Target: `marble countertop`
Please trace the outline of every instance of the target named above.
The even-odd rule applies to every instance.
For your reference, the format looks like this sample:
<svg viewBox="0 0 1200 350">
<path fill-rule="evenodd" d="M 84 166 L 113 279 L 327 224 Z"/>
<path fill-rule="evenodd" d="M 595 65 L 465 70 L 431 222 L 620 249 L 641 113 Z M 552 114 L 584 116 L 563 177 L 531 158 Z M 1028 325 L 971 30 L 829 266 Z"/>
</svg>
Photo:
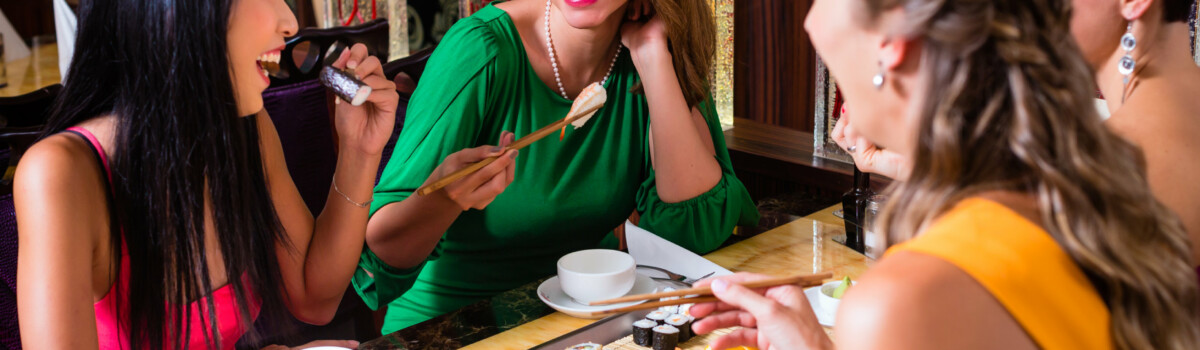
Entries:
<svg viewBox="0 0 1200 350">
<path fill-rule="evenodd" d="M 596 321 L 576 318 L 555 311 L 541 302 L 536 295 L 536 289 L 543 279 L 369 342 L 362 344 L 359 349 L 527 349 L 588 325 Z M 841 206 L 837 205 L 705 255 L 710 260 L 735 272 L 754 272 L 780 276 L 806 272 L 832 272 L 835 280 L 847 275 L 855 279 L 867 269 L 869 261 L 866 257 L 834 241 L 835 236 L 841 240 L 845 233 L 842 220 L 832 215 L 833 210 Z"/>
</svg>

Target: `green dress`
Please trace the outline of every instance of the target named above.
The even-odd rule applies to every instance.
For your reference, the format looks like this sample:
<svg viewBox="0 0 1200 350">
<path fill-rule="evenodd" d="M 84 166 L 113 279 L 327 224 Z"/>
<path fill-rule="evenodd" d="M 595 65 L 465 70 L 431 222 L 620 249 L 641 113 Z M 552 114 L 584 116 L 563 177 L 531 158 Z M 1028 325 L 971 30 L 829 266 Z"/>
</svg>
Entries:
<svg viewBox="0 0 1200 350">
<path fill-rule="evenodd" d="M 667 204 L 658 197 L 648 142 L 649 111 L 645 96 L 629 92 L 639 79 L 627 50 L 623 50 L 607 83 L 608 102 L 582 129 L 567 129 L 565 140 L 553 135 L 519 151 L 515 181 L 484 210 L 464 211 L 449 228 L 425 263 L 409 270 L 388 266 L 366 248 L 352 284 L 372 310 L 388 303 L 384 335 L 556 273 L 556 260 L 570 252 L 599 247 L 616 248 L 616 241 L 611 232 L 635 210 L 641 213 L 640 226 L 694 252 L 707 253 L 726 241 L 736 224 L 755 225 L 759 216 L 744 185 L 735 177 L 711 100 L 698 106 L 707 121 L 723 176 L 714 188 L 690 200 Z M 519 138 L 564 117 L 573 103 L 549 88 L 535 75 L 515 26 L 505 11 L 489 6 L 454 25 L 433 54 L 408 108 L 407 117 L 392 156 L 374 192 L 372 215 L 382 206 L 404 200 L 419 187 L 446 156 L 466 148 L 497 144 L 501 131 L 512 131 Z"/>
</svg>

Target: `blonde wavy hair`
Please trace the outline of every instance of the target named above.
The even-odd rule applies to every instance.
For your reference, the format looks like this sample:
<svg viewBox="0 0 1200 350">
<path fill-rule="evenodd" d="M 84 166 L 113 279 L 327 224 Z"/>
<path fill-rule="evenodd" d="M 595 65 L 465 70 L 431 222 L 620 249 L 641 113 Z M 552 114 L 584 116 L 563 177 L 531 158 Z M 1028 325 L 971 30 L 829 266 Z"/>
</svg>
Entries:
<svg viewBox="0 0 1200 350">
<path fill-rule="evenodd" d="M 1107 130 L 1093 107 L 1093 77 L 1069 32 L 1071 0 L 859 0 L 866 5 L 868 26 L 875 26 L 882 12 L 903 7 L 904 18 L 888 34 L 922 40 L 920 68 L 927 98 L 922 102 L 918 133 L 909 180 L 889 187 L 891 198 L 880 215 L 880 223 L 894 243 L 910 239 L 962 199 L 995 190 L 1028 193 L 1037 199 L 1041 224 L 1084 271 L 1110 309 L 1112 342 L 1120 349 L 1200 349 L 1200 327 L 1197 277 L 1190 257 L 1189 242 L 1180 222 L 1150 193 L 1140 150 Z"/>
</svg>

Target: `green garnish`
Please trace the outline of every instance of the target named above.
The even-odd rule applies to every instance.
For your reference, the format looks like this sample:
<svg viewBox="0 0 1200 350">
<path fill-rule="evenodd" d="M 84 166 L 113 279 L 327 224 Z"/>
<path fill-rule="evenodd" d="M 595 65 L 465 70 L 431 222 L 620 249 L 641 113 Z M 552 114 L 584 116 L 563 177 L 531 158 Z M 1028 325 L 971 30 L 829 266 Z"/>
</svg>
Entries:
<svg viewBox="0 0 1200 350">
<path fill-rule="evenodd" d="M 845 276 L 840 285 L 833 290 L 830 296 L 836 299 L 841 299 L 845 293 L 851 285 L 851 279 L 847 276 Z"/>
</svg>

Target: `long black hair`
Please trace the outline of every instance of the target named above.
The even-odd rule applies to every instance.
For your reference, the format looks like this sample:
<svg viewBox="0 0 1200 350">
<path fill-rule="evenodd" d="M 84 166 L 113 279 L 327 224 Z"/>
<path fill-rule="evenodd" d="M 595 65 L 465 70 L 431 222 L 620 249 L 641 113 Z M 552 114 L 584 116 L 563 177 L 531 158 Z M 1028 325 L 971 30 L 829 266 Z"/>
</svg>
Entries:
<svg viewBox="0 0 1200 350">
<path fill-rule="evenodd" d="M 209 297 L 199 325 L 189 325 L 189 304 L 213 291 L 205 248 L 206 199 L 219 243 L 229 285 L 236 297 L 243 327 L 252 331 L 249 319 L 251 304 L 260 298 L 263 312 L 282 312 L 283 291 L 275 252 L 276 242 L 287 242 L 267 189 L 254 117 L 239 117 L 229 65 L 227 35 L 233 0 L 83 0 L 80 9 L 79 36 L 63 90 L 56 101 L 44 137 L 98 116 L 114 115 L 117 126 L 111 167 L 113 179 L 113 205 L 109 208 L 114 224 L 111 234 L 115 267 L 120 267 L 122 236 L 130 264 L 128 289 L 117 283 L 117 292 L 128 296 L 127 305 L 118 305 L 118 317 L 131 338 L 126 340 L 136 349 L 187 348 L 187 329 L 202 329 L 208 338 L 208 347 L 239 340 L 218 338 L 214 302 Z"/>
</svg>

